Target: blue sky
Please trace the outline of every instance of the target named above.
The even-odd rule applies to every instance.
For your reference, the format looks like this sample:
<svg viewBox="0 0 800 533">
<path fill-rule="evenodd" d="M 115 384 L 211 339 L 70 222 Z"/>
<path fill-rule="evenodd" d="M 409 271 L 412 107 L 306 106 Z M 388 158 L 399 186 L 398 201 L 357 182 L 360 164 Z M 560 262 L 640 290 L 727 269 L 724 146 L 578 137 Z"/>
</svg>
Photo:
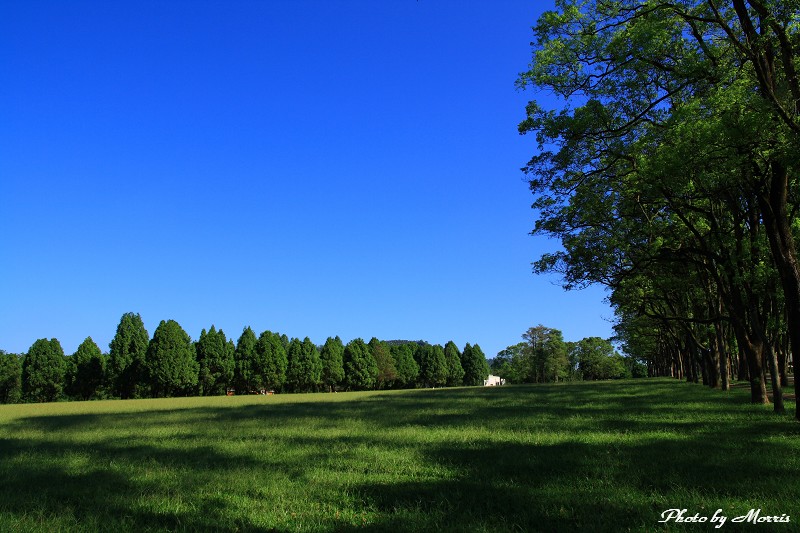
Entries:
<svg viewBox="0 0 800 533">
<path fill-rule="evenodd" d="M 213 324 L 235 339 L 247 325 L 323 342 L 327 336 L 445 341 L 479 343 L 489 358 L 538 323 L 563 330 L 566 340 L 611 335 L 611 311 L 600 288 L 565 293 L 553 277 L 532 275 L 530 263 L 559 243 L 528 234 L 534 223 L 530 194 L 520 169 L 536 151 L 535 140 L 515 131 L 529 98 L 547 102 L 547 96 L 515 91 L 514 81 L 530 60 L 531 25 L 550 2 L 518 1 L 363 0 L 104 2 L 45 2 L 33 1 L 0 3 L 0 349 L 24 353 L 37 338 L 57 337 L 68 354 L 88 335 L 105 351 L 123 312 L 140 312 L 151 336 L 160 319 L 176 319 L 193 338 Z"/>
</svg>

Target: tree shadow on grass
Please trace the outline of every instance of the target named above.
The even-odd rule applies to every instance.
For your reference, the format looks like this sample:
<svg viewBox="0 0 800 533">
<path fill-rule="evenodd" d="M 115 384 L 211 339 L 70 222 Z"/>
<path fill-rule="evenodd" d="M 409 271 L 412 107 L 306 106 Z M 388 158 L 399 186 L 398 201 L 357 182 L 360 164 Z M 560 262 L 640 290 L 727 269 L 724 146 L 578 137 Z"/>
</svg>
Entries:
<svg viewBox="0 0 800 533">
<path fill-rule="evenodd" d="M 691 526 L 658 523 L 664 510 L 682 507 L 709 516 L 719 507 L 730 516 L 744 515 L 750 508 L 763 508 L 766 514 L 793 514 L 800 492 L 795 481 L 799 473 L 797 467 L 781 468 L 775 464 L 765 466 L 758 454 L 738 453 L 719 455 L 714 439 L 690 438 L 683 440 L 664 440 L 617 446 L 612 450 L 602 445 L 571 442 L 547 445 L 487 445 L 483 447 L 440 446 L 431 451 L 430 460 L 457 467 L 459 474 L 455 479 L 416 481 L 389 484 L 365 483 L 359 487 L 364 500 L 375 506 L 381 518 L 373 525 L 376 530 L 513 531 L 632 531 L 681 530 Z M 797 452 L 791 445 L 771 447 L 770 453 L 788 454 Z M 726 524 L 726 531 L 752 530 L 752 524 Z M 796 525 L 770 525 L 769 531 L 796 531 Z"/>
<path fill-rule="evenodd" d="M 350 401 L 328 401 L 324 395 L 314 401 L 177 409 L 147 412 L 26 417 L 5 425 L 8 437 L 0 439 L 0 510 L 19 516 L 66 517 L 85 530 L 114 528 L 127 530 L 252 531 L 299 529 L 327 530 L 570 531 L 651 531 L 665 528 L 658 522 L 661 512 L 671 507 L 723 507 L 733 515 L 753 503 L 772 514 L 788 513 L 799 498 L 797 427 L 771 415 L 744 416 L 738 411 L 720 423 L 721 418 L 740 408 L 738 397 L 707 394 L 669 381 L 544 387 L 461 388 L 366 396 Z M 369 516 L 360 525 L 323 518 L 304 526 L 287 522 L 264 523 L 242 514 L 225 494 L 207 493 L 205 485 L 230 474 L 232 469 L 280 476 L 297 485 L 312 483 L 315 471 L 352 470 L 346 489 L 354 506 Z M 441 471 L 441 476 L 418 476 L 401 470 L 376 481 L 364 450 L 389 450 L 415 456 L 423 472 Z M 294 451 L 289 457 L 230 451 L 214 439 L 245 439 L 254 445 Z M 490 427 L 493 438 L 451 440 L 428 437 L 441 429 L 452 435 Z M 308 505 L 343 506 L 342 500 L 330 491 L 312 494 Z M 253 502 L 271 497 L 258 489 L 233 488 L 236 497 Z M 701 414 L 681 416 L 681 404 L 693 405 L 703 404 Z M 539 430 L 546 434 L 550 424 L 557 435 L 537 441 Z M 164 501 L 159 509 L 141 503 L 141 499 Z M 659 413 L 670 413 L 669 420 L 659 420 Z M 766 442 L 776 434 L 784 440 Z"/>
<path fill-rule="evenodd" d="M 127 446 L 115 439 L 96 439 L 86 444 L 24 438 L 20 439 L 0 439 L 0 470 L 3 482 L 0 486 L 0 509 L 19 517 L 41 516 L 44 526 L 51 520 L 60 522 L 54 529 L 66 529 L 99 530 L 125 529 L 136 530 L 216 530 L 229 529 L 231 525 L 222 503 L 213 499 L 191 502 L 190 510 L 157 511 L 135 504 L 140 499 L 161 500 L 167 504 L 198 492 L 204 479 L 230 467 L 232 459 L 208 446 L 184 451 L 138 444 Z M 188 472 L 201 469 L 206 475 L 198 477 L 188 475 L 174 483 L 165 484 L 156 476 L 151 481 L 140 476 L 142 469 L 153 472 Z M 236 458 L 237 467 L 254 467 L 253 463 L 241 458 Z M 244 529 L 258 530 L 254 525 L 244 522 L 237 525 Z"/>
</svg>

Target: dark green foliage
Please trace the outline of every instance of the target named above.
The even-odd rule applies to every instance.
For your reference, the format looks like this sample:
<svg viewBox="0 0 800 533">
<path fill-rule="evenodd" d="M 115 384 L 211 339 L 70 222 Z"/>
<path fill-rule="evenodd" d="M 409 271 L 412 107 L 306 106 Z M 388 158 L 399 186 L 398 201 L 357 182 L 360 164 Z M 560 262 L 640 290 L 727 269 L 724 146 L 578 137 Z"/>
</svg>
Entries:
<svg viewBox="0 0 800 533">
<path fill-rule="evenodd" d="M 624 358 L 624 363 L 629 373 L 632 378 L 644 378 L 648 377 L 647 365 L 642 362 L 634 357 L 629 356 Z"/>
<path fill-rule="evenodd" d="M 87 337 L 79 346 L 77 350 L 70 358 L 71 373 L 68 392 L 70 396 L 82 400 L 96 399 L 102 397 L 102 387 L 105 381 L 106 358 L 91 337 Z"/>
<path fill-rule="evenodd" d="M 566 345 L 561 331 L 553 328 L 548 328 L 540 325 L 529 329 L 522 336 L 526 343 L 525 356 L 529 359 L 524 366 L 526 371 L 520 376 L 523 382 L 534 383 L 556 382 L 566 379 L 570 374 Z"/>
<path fill-rule="evenodd" d="M 580 355 L 577 342 L 564 342 L 567 355 L 568 363 L 568 374 L 567 379 L 572 380 L 577 380 L 581 379 L 581 373 L 579 369 Z"/>
<path fill-rule="evenodd" d="M 65 365 L 63 349 L 57 339 L 39 339 L 30 348 L 22 363 L 22 385 L 23 399 L 28 402 L 49 402 L 56 401 L 61 395 L 63 390 L 65 374 Z"/>
<path fill-rule="evenodd" d="M 224 395 L 228 386 L 233 382 L 234 368 L 234 354 L 235 348 L 232 342 L 228 341 L 222 330 L 217 331 L 213 324 L 208 332 L 203 329 L 195 346 L 197 359 L 199 366 L 198 386 L 200 395 Z"/>
<path fill-rule="evenodd" d="M 393 358 L 397 375 L 395 386 L 401 388 L 414 386 L 419 374 L 419 367 L 414 358 L 414 346 L 408 343 L 389 345 L 390 352 Z"/>
<path fill-rule="evenodd" d="M 418 381 L 422 386 L 429 387 L 443 386 L 446 384 L 448 375 L 448 367 L 443 348 L 439 345 L 421 346 L 417 351 L 419 363 L 419 372 Z"/>
<path fill-rule="evenodd" d="M 447 386 L 459 386 L 463 384 L 464 375 L 465 373 L 461 361 L 461 354 L 456 344 L 452 341 L 448 341 L 444 348 L 444 352 L 448 367 Z"/>
<path fill-rule="evenodd" d="M 234 355 L 235 362 L 234 379 L 235 387 L 238 394 L 247 394 L 255 390 L 259 384 L 256 376 L 259 372 L 254 368 L 256 355 L 256 349 L 257 339 L 255 334 L 251 328 L 247 325 L 244 329 L 237 342 Z"/>
<path fill-rule="evenodd" d="M 544 14 L 534 27 L 533 57 L 518 86 L 532 86 L 539 95 L 556 93 L 563 99 L 529 103 L 519 132 L 536 134 L 537 152 L 525 168 L 538 217 L 532 233 L 560 239 L 563 251 L 541 256 L 534 271 L 561 273 L 567 289 L 597 283 L 610 288 L 609 300 L 617 315 L 616 335 L 628 353 L 647 361 L 651 374 L 679 377 L 728 390 L 733 375 L 750 382 L 752 403 L 771 403 L 781 413 L 789 346 L 800 346 L 800 273 L 797 250 L 800 106 L 798 1 L 750 1 L 715 2 L 694 0 L 679 2 L 557 2 L 555 11 Z M 767 397 L 766 374 L 772 379 L 772 394 Z M 795 397 L 800 397 L 800 380 L 795 380 Z"/>
<path fill-rule="evenodd" d="M 617 379 L 631 376 L 625 366 L 623 358 L 615 352 L 613 345 L 607 340 L 597 337 L 587 337 L 575 343 L 574 350 L 577 354 L 578 366 L 582 379 L 589 380 Z"/>
<path fill-rule="evenodd" d="M 295 338 L 290 341 L 289 348 L 287 352 L 288 364 L 286 375 L 286 383 L 290 390 L 297 392 L 306 392 L 314 390 L 321 383 L 322 363 L 316 347 L 307 336 L 302 342 Z"/>
<path fill-rule="evenodd" d="M 368 345 L 378 368 L 378 373 L 376 379 L 376 389 L 383 389 L 392 387 L 397 379 L 397 372 L 394 361 L 388 346 L 373 336 Z"/>
<path fill-rule="evenodd" d="M 107 366 L 107 376 L 110 393 L 123 399 L 137 397 L 142 395 L 146 380 L 144 362 L 149 342 L 149 335 L 139 314 L 127 313 L 122 316 L 114 337 L 109 346 L 110 350 Z"/>
<path fill-rule="evenodd" d="M 15 354 L 11 354 L 0 350 L 0 403 L 15 403 L 19 402 L 22 396 L 22 358 Z"/>
<path fill-rule="evenodd" d="M 147 350 L 145 365 L 149 383 L 153 397 L 165 397 L 180 396 L 189 394 L 197 387 L 199 366 L 196 358 L 195 347 L 189 336 L 175 320 L 162 321 L 156 330 Z"/>
<path fill-rule="evenodd" d="M 286 380 L 288 361 L 287 355 L 280 335 L 269 331 L 263 331 L 256 344 L 256 365 L 258 372 L 255 373 L 256 385 L 258 389 L 263 388 L 267 390 L 273 390 L 281 388 Z"/>
<path fill-rule="evenodd" d="M 522 383 L 525 381 L 520 377 L 526 374 L 525 370 L 520 366 L 524 364 L 527 343 L 521 342 L 500 351 L 490 363 L 490 372 L 505 379 L 507 383 Z"/>
<path fill-rule="evenodd" d="M 427 346 L 431 344 L 426 341 L 422 340 L 413 341 L 407 340 L 387 340 L 389 341 L 382 341 L 389 346 L 411 345 L 414 349 L 418 346 Z"/>
<path fill-rule="evenodd" d="M 35 343 L 34 356 L 28 366 L 1 351 L 0 368 L 0 402 L 29 401 L 50 401 L 56 399 L 86 400 L 112 397 L 127 398 L 221 395 L 233 387 L 239 395 L 266 390 L 281 390 L 291 392 L 335 391 L 338 386 L 353 390 L 453 386 L 460 384 L 464 369 L 456 344 L 449 341 L 446 348 L 421 341 L 381 341 L 373 337 L 368 345 L 358 338 L 344 346 L 339 336 L 328 338 L 323 346 L 315 346 L 309 338 L 288 340 L 287 336 L 265 330 L 258 338 L 250 327 L 245 327 L 236 344 L 213 325 L 209 330 L 202 330 L 196 343 L 174 320 L 161 321 L 151 341 L 139 314 L 125 313 L 110 344 L 111 354 L 103 354 L 91 338 L 87 337 L 72 356 L 61 356 L 59 363 L 51 365 L 57 379 L 51 379 L 51 388 L 44 387 L 41 366 L 44 339 Z M 29 370 L 27 389 L 23 379 L 24 368 Z"/>
<path fill-rule="evenodd" d="M 378 369 L 377 364 L 368 346 L 364 343 L 363 339 L 358 338 L 351 341 L 345 346 L 344 355 L 345 383 L 347 387 L 353 390 L 365 390 L 374 388 L 378 373 Z"/>
<path fill-rule="evenodd" d="M 320 353 L 322 364 L 321 383 L 331 391 L 335 391 L 336 387 L 344 381 L 344 346 L 340 338 L 337 336 L 334 338 L 328 337 Z"/>
<path fill-rule="evenodd" d="M 463 381 L 464 385 L 472 386 L 483 385 L 484 380 L 489 376 L 489 366 L 484 354 L 477 344 L 473 346 L 467 343 L 461 355 L 462 366 L 464 370 L 464 377 Z"/>
</svg>

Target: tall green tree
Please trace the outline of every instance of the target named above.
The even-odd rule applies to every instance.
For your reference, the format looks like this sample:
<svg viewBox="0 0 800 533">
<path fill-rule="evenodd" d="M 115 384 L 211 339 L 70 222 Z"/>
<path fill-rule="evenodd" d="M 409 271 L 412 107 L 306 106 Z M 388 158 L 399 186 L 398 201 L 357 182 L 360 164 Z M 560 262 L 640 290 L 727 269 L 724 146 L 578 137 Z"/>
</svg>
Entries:
<svg viewBox="0 0 800 533">
<path fill-rule="evenodd" d="M 199 374 L 198 379 L 199 393 L 204 396 L 225 394 L 228 386 L 233 383 L 234 367 L 234 345 L 228 341 L 223 331 L 217 330 L 213 324 L 208 332 L 203 329 L 195 346 L 197 360 L 199 365 Z"/>
<path fill-rule="evenodd" d="M 145 358 L 149 342 L 149 335 L 144 325 L 140 315 L 128 312 L 122 315 L 114 337 L 109 346 L 110 350 L 107 365 L 107 371 L 108 387 L 112 395 L 125 399 L 141 396 L 146 387 L 146 379 L 144 365 Z"/>
<path fill-rule="evenodd" d="M 418 379 L 421 385 L 428 387 L 444 386 L 447 382 L 448 372 L 448 367 L 443 348 L 439 345 L 420 346 L 418 353 L 419 361 L 419 374 Z"/>
<path fill-rule="evenodd" d="M 321 383 L 322 363 L 316 347 L 307 336 L 302 342 L 295 338 L 290 341 L 289 348 L 287 353 L 288 361 L 288 365 L 286 375 L 286 384 L 293 392 L 307 392 L 315 390 L 317 386 Z"/>
<path fill-rule="evenodd" d="M 448 370 L 447 386 L 459 386 L 463 384 L 464 375 L 465 373 L 461 361 L 461 352 L 453 341 L 448 341 L 444 348 L 445 360 L 446 358 Z"/>
<path fill-rule="evenodd" d="M 532 359 L 535 382 L 557 382 L 566 378 L 569 374 L 569 362 L 565 345 L 561 331 L 553 328 L 548 328 L 542 325 L 529 328 L 522 336 L 526 343 Z"/>
<path fill-rule="evenodd" d="M 418 379 L 419 371 L 419 367 L 414 358 L 414 349 L 412 343 L 402 343 L 400 344 L 394 344 L 390 345 L 390 352 L 393 358 L 397 375 L 396 382 L 396 387 L 413 387 Z"/>
<path fill-rule="evenodd" d="M 162 321 L 155 331 L 146 353 L 145 366 L 151 391 L 152 397 L 166 397 L 181 396 L 190 394 L 195 390 L 198 383 L 199 365 L 196 359 L 195 346 L 190 337 L 175 320 Z"/>
<path fill-rule="evenodd" d="M 489 367 L 485 356 L 478 344 L 473 346 L 467 343 L 461 355 L 462 366 L 465 372 L 463 381 L 464 385 L 472 386 L 483 385 L 484 380 L 489 376 Z"/>
<path fill-rule="evenodd" d="M 105 381 L 106 358 L 91 337 L 87 337 L 79 346 L 75 353 L 70 357 L 74 370 L 72 377 L 70 395 L 81 400 L 88 400 L 101 397 L 103 385 Z"/>
<path fill-rule="evenodd" d="M 6 404 L 19 402 L 22 396 L 22 357 L 0 350 L 0 403 Z"/>
<path fill-rule="evenodd" d="M 378 368 L 378 373 L 376 379 L 376 388 L 383 389 L 392 387 L 397 379 L 397 372 L 394 360 L 387 345 L 374 337 L 368 343 L 369 348 Z"/>
<path fill-rule="evenodd" d="M 329 391 L 333 392 L 344 380 L 344 345 L 339 337 L 328 337 L 320 352 L 322 364 L 322 369 L 321 380 L 323 385 L 327 387 Z"/>
<path fill-rule="evenodd" d="M 368 346 L 360 337 L 351 341 L 345 346 L 344 355 L 345 385 L 352 390 L 368 390 L 375 387 L 378 371 L 377 364 Z"/>
<path fill-rule="evenodd" d="M 283 386 L 287 378 L 288 358 L 280 335 L 267 330 L 260 335 L 256 346 L 256 359 L 259 372 L 257 372 L 258 378 L 257 386 L 270 390 L 278 389 Z"/>
<path fill-rule="evenodd" d="M 527 343 L 521 342 L 500 351 L 492 360 L 490 366 L 490 371 L 494 374 L 506 379 L 507 383 L 525 383 L 525 377 L 531 373 L 526 370 L 532 365 L 527 364 Z"/>
<path fill-rule="evenodd" d="M 64 353 L 59 341 L 54 339 L 38 339 L 30 348 L 22 363 L 22 390 L 24 400 L 30 402 L 52 402 L 58 400 L 63 391 L 65 374 L 65 368 Z"/>
<path fill-rule="evenodd" d="M 617 379 L 627 377 L 628 373 L 621 356 L 617 353 L 610 341 L 597 337 L 587 337 L 575 343 L 574 350 L 577 355 L 578 365 L 582 378 L 588 380 Z"/>
<path fill-rule="evenodd" d="M 604 282 L 615 292 L 633 276 L 644 290 L 636 303 L 615 293 L 620 318 L 631 320 L 644 316 L 654 320 L 673 362 L 654 364 L 695 381 L 701 372 L 705 383 L 716 384 L 715 368 L 719 365 L 724 388 L 726 363 L 718 364 L 724 342 L 722 315 L 730 323 L 750 377 L 752 402 L 767 402 L 762 361 L 768 363 L 772 377 L 780 373 L 781 334 L 767 324 L 785 319 L 792 345 L 800 345 L 800 273 L 796 247 L 800 134 L 797 2 L 767 2 L 754 0 L 657 2 L 558 2 L 556 11 L 544 14 L 536 25 L 533 62 L 519 84 L 564 97 L 562 109 L 549 110 L 532 101 L 519 131 L 536 133 L 540 150 L 526 168 L 540 217 L 534 231 L 562 238 L 566 251 L 541 258 L 536 270 L 562 272 L 568 285 Z M 680 293 L 663 295 L 646 289 L 649 283 L 663 285 L 665 270 L 673 273 L 689 271 L 704 294 L 685 300 Z M 762 313 L 764 290 L 751 288 L 758 277 L 779 280 L 782 293 L 767 305 L 780 301 L 781 313 Z M 760 249 L 767 243 L 776 276 L 764 275 Z M 773 380 L 773 395 L 779 410 L 780 386 Z M 669 241 L 675 234 L 685 237 L 676 243 Z M 605 224 L 610 215 L 616 224 Z"/>
<path fill-rule="evenodd" d="M 253 330 L 248 326 L 244 328 L 242 333 L 237 341 L 234 355 L 235 363 L 234 377 L 235 387 L 238 394 L 247 394 L 256 389 L 260 384 L 257 375 L 258 371 L 255 367 L 257 337 Z"/>
</svg>

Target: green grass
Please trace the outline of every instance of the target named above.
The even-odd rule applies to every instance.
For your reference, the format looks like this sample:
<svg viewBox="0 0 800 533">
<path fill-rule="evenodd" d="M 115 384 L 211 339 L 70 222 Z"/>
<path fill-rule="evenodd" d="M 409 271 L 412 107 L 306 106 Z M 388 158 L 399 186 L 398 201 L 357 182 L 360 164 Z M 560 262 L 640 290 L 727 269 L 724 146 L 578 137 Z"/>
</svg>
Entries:
<svg viewBox="0 0 800 533">
<path fill-rule="evenodd" d="M 742 389 L 727 394 L 672 380 L 639 381 L 358 393 L 199 398 L 0 406 L 0 531 L 155 531 L 159 530 L 258 531 L 437 530 L 476 531 L 714 531 L 712 524 L 658 524 L 662 510 L 678 507 L 710 517 L 718 507 L 730 518 L 760 507 L 763 514 L 791 514 L 792 524 L 725 524 L 721 531 L 792 531 L 800 521 L 800 425 L 763 407 L 748 405 L 749 391 Z"/>
</svg>

